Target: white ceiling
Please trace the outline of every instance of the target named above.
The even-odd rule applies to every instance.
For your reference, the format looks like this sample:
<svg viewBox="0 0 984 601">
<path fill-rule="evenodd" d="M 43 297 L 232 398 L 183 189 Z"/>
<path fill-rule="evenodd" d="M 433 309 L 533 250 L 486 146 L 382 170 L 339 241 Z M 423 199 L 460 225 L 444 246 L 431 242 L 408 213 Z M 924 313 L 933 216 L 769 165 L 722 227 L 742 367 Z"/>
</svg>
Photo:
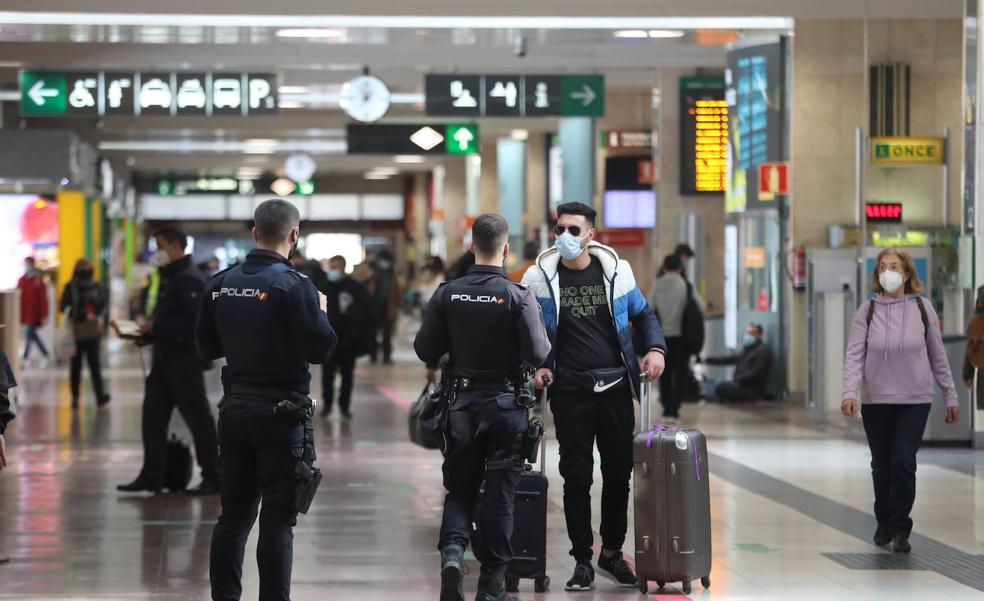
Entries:
<svg viewBox="0 0 984 601">
<path fill-rule="evenodd" d="M 722 68 L 727 42 L 788 29 L 791 18 L 931 18 L 960 17 L 964 0 L 588 0 L 499 0 L 490 3 L 473 0 L 207 0 L 136 1 L 132 0 L 0 0 L 0 88 L 16 89 L 19 69 L 110 70 L 245 70 L 278 72 L 283 86 L 307 88 L 305 98 L 331 97 L 366 66 L 396 93 L 421 99 L 425 72 L 524 73 L 592 72 L 605 74 L 608 89 L 649 90 L 659 67 Z M 88 140 L 109 142 L 163 140 L 236 140 L 257 139 L 337 141 L 347 119 L 330 101 L 297 110 L 285 110 L 277 117 L 241 119 L 202 118 L 75 120 L 31 120 L 29 126 L 78 128 Z M 225 171 L 241 163 L 271 167 L 282 164 L 283 156 L 113 151 L 110 156 L 134 156 L 136 169 Z M 360 171 L 379 162 L 379 158 L 318 156 L 319 170 Z M 619 28 L 680 28 L 685 35 L 672 39 L 626 39 L 615 36 Z M 552 120 L 485 121 L 482 129 L 504 131 L 517 126 L 543 131 L 552 127 Z M 422 116 L 422 106 L 413 102 L 392 107 L 388 119 L 416 120 Z M 283 27 L 321 27 L 323 37 L 278 37 Z M 665 21 L 685 17 L 724 17 L 706 25 Z M 514 49 L 518 36 L 525 40 L 526 56 L 517 58 Z M 754 28 L 765 16 L 769 29 Z"/>
</svg>

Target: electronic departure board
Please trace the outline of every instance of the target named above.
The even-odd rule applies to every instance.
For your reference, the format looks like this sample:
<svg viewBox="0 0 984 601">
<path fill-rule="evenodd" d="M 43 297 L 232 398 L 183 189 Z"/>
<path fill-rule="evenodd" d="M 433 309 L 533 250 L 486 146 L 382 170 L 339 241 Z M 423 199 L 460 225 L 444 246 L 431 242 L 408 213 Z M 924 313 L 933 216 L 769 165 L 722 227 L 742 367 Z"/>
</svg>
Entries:
<svg viewBox="0 0 984 601">
<path fill-rule="evenodd" d="M 714 193 L 719 194 L 725 192 L 727 181 L 728 109 L 725 99 L 725 85 L 722 77 L 685 77 L 680 79 L 681 118 L 680 122 L 681 160 L 680 188 L 683 195 Z"/>
</svg>

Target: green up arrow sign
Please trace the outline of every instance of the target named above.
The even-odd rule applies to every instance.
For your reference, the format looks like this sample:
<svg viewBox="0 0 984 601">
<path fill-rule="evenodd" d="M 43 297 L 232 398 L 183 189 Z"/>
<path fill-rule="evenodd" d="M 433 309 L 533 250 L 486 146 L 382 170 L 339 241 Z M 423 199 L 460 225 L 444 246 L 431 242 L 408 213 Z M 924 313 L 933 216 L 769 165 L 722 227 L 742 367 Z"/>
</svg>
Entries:
<svg viewBox="0 0 984 601">
<path fill-rule="evenodd" d="M 22 71 L 20 75 L 21 91 L 21 114 L 26 116 L 35 115 L 64 115 L 67 110 L 67 87 L 65 73 Z"/>
<path fill-rule="evenodd" d="M 445 138 L 446 150 L 448 154 L 474 154 L 478 153 L 479 139 L 477 125 L 463 124 L 449 124 L 446 128 L 446 134 Z"/>
</svg>

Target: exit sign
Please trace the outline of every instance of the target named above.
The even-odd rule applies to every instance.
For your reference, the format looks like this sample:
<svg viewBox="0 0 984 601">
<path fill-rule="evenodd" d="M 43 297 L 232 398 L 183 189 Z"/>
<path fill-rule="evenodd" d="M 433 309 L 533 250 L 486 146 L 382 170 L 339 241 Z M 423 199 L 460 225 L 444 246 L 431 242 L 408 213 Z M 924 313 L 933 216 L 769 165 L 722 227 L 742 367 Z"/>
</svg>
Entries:
<svg viewBox="0 0 984 601">
<path fill-rule="evenodd" d="M 866 217 L 869 222 L 884 223 L 901 223 L 903 219 L 902 203 L 866 203 Z"/>
</svg>

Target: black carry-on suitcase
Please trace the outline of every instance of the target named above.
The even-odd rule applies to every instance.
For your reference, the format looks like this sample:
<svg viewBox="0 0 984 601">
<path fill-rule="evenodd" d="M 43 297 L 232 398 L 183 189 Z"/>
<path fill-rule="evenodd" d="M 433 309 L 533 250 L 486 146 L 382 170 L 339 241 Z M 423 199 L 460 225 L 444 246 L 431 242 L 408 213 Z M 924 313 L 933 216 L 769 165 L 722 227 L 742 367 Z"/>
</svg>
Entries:
<svg viewBox="0 0 984 601">
<path fill-rule="evenodd" d="M 511 543 L 513 554 L 506 576 L 506 591 L 511 592 L 518 592 L 520 579 L 533 579 L 535 592 L 546 592 L 550 585 L 550 579 L 546 572 L 546 532 L 548 493 L 548 480 L 545 474 L 546 458 L 546 433 L 545 426 L 539 449 L 539 471 L 534 470 L 532 465 L 524 462 L 523 471 L 520 475 L 515 499 L 514 528 Z M 545 420 L 548 409 L 547 404 L 547 389 L 545 386 L 541 398 L 541 410 Z"/>
<path fill-rule="evenodd" d="M 192 478 L 193 472 L 193 459 L 189 445 L 172 433 L 166 447 L 165 471 L 162 484 L 169 492 L 178 492 L 186 490 Z"/>
<path fill-rule="evenodd" d="M 649 581 L 655 581 L 661 590 L 667 582 L 681 582 L 684 594 L 691 594 L 693 580 L 699 579 L 705 589 L 710 587 L 711 557 L 711 525 L 706 438 L 700 430 L 672 428 L 651 424 L 649 383 L 643 383 L 641 431 L 634 437 L 633 445 L 636 564 L 640 592 L 647 594 Z"/>
<path fill-rule="evenodd" d="M 511 592 L 518 592 L 521 579 L 534 579 L 534 591 L 539 592 L 549 591 L 550 579 L 546 572 L 546 526 L 548 487 L 548 480 L 545 474 L 546 434 L 544 433 L 539 446 L 539 470 L 534 470 L 532 465 L 525 462 L 517 486 L 514 515 L 514 527 L 511 543 L 513 557 L 509 565 L 505 579 L 506 591 Z M 545 387 L 542 397 L 542 410 L 545 417 L 547 411 Z M 481 534 L 473 526 L 473 546 Z"/>
</svg>

